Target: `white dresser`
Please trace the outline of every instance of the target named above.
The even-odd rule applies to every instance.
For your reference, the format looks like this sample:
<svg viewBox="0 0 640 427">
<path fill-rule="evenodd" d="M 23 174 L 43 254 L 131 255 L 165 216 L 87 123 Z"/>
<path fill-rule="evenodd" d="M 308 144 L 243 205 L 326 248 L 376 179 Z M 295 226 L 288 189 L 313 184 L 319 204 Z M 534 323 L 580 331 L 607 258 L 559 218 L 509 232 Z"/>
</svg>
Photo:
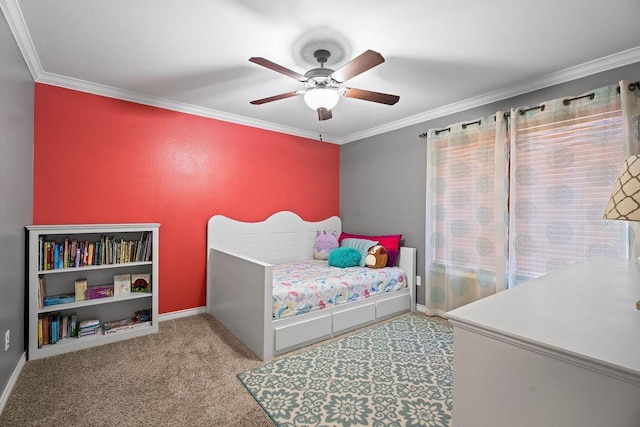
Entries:
<svg viewBox="0 0 640 427">
<path fill-rule="evenodd" d="M 592 258 L 561 271 L 557 271 L 509 290 L 453 310 L 447 314 L 454 327 L 454 392 L 453 421 L 455 427 L 640 427 L 640 310 L 636 310 L 636 301 L 640 300 L 640 275 L 632 261 L 606 258 Z"/>
</svg>

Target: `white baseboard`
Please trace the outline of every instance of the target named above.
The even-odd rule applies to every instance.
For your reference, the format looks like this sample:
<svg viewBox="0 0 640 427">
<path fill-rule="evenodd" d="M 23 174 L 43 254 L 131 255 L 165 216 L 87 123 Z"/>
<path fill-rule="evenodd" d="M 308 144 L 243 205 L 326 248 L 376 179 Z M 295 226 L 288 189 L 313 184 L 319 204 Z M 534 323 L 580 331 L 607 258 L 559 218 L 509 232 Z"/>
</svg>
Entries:
<svg viewBox="0 0 640 427">
<path fill-rule="evenodd" d="M 18 362 L 0 398 L 0 414 L 2 413 L 8 400 L 11 393 L 26 362 L 26 353 L 23 353 Z"/>
<path fill-rule="evenodd" d="M 206 313 L 206 306 L 182 310 L 165 313 L 159 315 L 159 322 L 185 317 Z"/>
<path fill-rule="evenodd" d="M 443 310 L 431 310 L 427 309 L 426 305 L 416 304 L 416 311 L 422 312 L 428 316 L 435 316 L 440 317 L 446 319 L 448 319 L 447 313 L 442 311 Z"/>
</svg>

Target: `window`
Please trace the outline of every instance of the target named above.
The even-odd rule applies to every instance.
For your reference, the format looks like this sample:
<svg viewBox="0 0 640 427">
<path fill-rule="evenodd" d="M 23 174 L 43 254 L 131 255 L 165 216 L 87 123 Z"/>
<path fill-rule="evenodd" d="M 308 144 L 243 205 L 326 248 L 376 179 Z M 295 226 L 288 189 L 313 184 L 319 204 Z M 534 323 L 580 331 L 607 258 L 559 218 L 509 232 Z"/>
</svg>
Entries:
<svg viewBox="0 0 640 427">
<path fill-rule="evenodd" d="M 515 112 L 512 124 L 511 158 L 512 174 L 510 178 L 511 194 L 510 235 L 510 287 L 593 256 L 628 257 L 627 223 L 602 219 L 603 214 L 619 169 L 627 156 L 622 131 L 622 120 L 619 96 L 613 102 L 600 106 L 551 106 L 545 111 L 537 111 L 529 117 L 519 112 Z"/>
</svg>

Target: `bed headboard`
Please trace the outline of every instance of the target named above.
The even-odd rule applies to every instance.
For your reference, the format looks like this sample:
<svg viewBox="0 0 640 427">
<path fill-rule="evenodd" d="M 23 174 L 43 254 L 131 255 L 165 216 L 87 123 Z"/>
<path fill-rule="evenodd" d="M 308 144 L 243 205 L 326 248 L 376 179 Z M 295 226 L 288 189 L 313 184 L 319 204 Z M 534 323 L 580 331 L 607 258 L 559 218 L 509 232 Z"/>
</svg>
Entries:
<svg viewBox="0 0 640 427">
<path fill-rule="evenodd" d="M 260 222 L 245 222 L 237 221 L 222 215 L 215 215 L 209 219 L 207 230 L 207 255 L 211 247 L 273 264 L 309 259 L 313 258 L 313 250 L 317 230 L 329 230 L 341 232 L 341 221 L 339 217 L 334 216 L 322 221 L 312 222 L 305 221 L 295 213 L 288 211 L 281 211 Z"/>
</svg>

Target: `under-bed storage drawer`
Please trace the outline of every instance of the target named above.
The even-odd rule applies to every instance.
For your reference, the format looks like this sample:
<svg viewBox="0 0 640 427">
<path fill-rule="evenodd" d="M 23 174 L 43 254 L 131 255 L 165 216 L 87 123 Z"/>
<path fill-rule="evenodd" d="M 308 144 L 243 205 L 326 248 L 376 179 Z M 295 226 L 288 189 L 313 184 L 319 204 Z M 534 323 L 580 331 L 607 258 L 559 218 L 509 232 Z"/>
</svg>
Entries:
<svg viewBox="0 0 640 427">
<path fill-rule="evenodd" d="M 391 298 L 376 302 L 376 317 L 379 318 L 385 317 L 393 314 L 405 311 L 410 310 L 411 306 L 411 299 L 409 294 L 405 294 L 397 296 Z"/>
<path fill-rule="evenodd" d="M 326 336 L 331 335 L 332 331 L 332 322 L 331 315 L 327 315 L 293 324 L 280 327 L 275 327 L 275 351 L 279 351 L 298 344 Z"/>
<path fill-rule="evenodd" d="M 371 303 L 353 308 L 346 308 L 343 310 L 333 313 L 333 332 L 336 332 L 351 328 L 375 320 L 376 314 L 375 304 Z"/>
</svg>

